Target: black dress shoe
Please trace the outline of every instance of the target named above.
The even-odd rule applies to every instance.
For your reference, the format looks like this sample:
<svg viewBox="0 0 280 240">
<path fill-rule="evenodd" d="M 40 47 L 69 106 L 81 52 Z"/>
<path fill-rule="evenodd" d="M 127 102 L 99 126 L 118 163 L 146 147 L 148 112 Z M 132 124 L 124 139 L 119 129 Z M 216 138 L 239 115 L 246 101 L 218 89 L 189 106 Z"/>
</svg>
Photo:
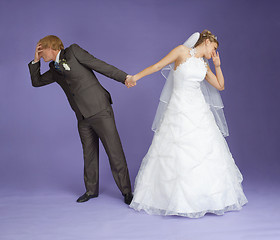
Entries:
<svg viewBox="0 0 280 240">
<path fill-rule="evenodd" d="M 131 202 L 133 198 L 133 196 L 131 192 L 124 195 L 124 202 L 129 205 Z"/>
<path fill-rule="evenodd" d="M 98 197 L 98 194 L 88 194 L 87 192 L 81 196 L 77 199 L 77 202 L 80 203 L 88 201 L 89 199 Z"/>
</svg>

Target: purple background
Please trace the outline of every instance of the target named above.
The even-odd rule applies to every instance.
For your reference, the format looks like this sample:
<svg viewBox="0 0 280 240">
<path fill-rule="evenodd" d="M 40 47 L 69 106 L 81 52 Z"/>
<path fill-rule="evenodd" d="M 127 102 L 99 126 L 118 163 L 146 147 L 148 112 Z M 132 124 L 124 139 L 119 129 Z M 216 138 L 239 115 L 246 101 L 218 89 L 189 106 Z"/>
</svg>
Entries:
<svg viewBox="0 0 280 240">
<path fill-rule="evenodd" d="M 50 34 L 59 36 L 66 47 L 73 43 L 77 43 L 95 56 L 133 75 L 164 57 L 169 51 L 186 40 L 192 32 L 208 29 L 218 36 L 220 44 L 219 48 L 225 80 L 225 89 L 222 93 L 230 134 L 227 140 L 234 158 L 244 177 L 244 190 L 250 202 L 240 213 L 233 213 L 237 220 L 232 223 L 229 216 L 208 218 L 220 225 L 223 219 L 228 219 L 231 226 L 240 226 L 261 209 L 263 214 L 276 217 L 270 224 L 279 224 L 280 219 L 275 212 L 273 202 L 279 201 L 280 164 L 279 159 L 279 124 L 280 120 L 279 107 L 280 98 L 279 65 L 279 30 L 280 24 L 279 11 L 280 5 L 279 1 L 227 1 L 217 0 L 179 1 L 153 0 L 131 1 L 127 0 L 77 1 L 29 1 L 1 0 L 0 5 L 1 52 L 0 63 L 1 82 L 0 95 L 0 209 L 2 213 L 0 231 L 5 239 L 18 239 L 19 236 L 31 239 L 29 234 L 37 231 L 39 239 L 48 239 L 48 234 L 38 230 L 41 226 L 34 226 L 46 212 L 30 217 L 30 224 L 24 223 L 28 214 L 38 201 L 38 212 L 48 209 L 57 213 L 61 206 L 50 206 L 49 203 L 63 202 L 70 205 L 68 211 L 87 214 L 97 205 L 99 209 L 95 209 L 106 225 L 118 230 L 118 218 L 111 222 L 105 218 L 115 211 L 117 215 L 130 214 L 124 221 L 125 226 L 134 219 L 140 218 L 138 223 L 153 240 L 158 237 L 146 223 L 161 224 L 157 227 L 163 227 L 161 239 L 176 231 L 178 239 L 188 233 L 193 233 L 194 239 L 203 239 L 203 235 L 198 238 L 194 229 L 205 229 L 205 237 L 210 234 L 209 223 L 206 216 L 200 223 L 205 225 L 196 225 L 184 230 L 184 218 L 159 218 L 137 213 L 123 205 L 120 194 L 113 180 L 106 155 L 101 146 L 100 161 L 100 199 L 83 206 L 74 204 L 75 199 L 84 192 L 82 150 L 77 129 L 77 122 L 63 92 L 56 83 L 40 88 L 32 88 L 27 63 L 33 59 L 36 44 L 39 39 Z M 126 155 L 132 182 L 133 183 L 142 159 L 147 151 L 153 136 L 151 126 L 164 80 L 159 72 L 139 80 L 135 88 L 129 89 L 115 81 L 98 74 L 99 81 L 112 95 L 117 125 Z M 271 239 L 280 233 L 276 226 L 268 226 L 268 230 L 257 236 Z M 86 240 L 88 236 L 102 236 L 107 239 L 118 239 L 117 235 L 111 235 L 101 228 L 92 235 L 83 235 Z M 88 233 L 86 228 L 69 235 L 78 236 Z M 259 223 L 253 221 L 250 229 L 260 229 Z M 58 229 L 55 236 L 59 236 L 70 230 L 65 227 L 65 231 Z M 23 231 L 13 236 L 15 227 Z M 42 71 L 48 69 L 48 65 L 42 62 Z M 19 213 L 22 208 L 19 204 L 23 204 L 27 211 Z M 234 228 L 223 233 L 237 232 Z M 137 229 L 127 227 L 129 232 Z M 119 233 L 119 239 L 126 239 Z M 80 219 L 88 219 L 83 214 Z M 222 234 L 213 235 L 216 239 Z M 243 212 L 244 218 L 238 219 Z M 261 208 L 268 205 L 270 209 Z M 170 232 L 164 226 L 169 226 Z"/>
</svg>

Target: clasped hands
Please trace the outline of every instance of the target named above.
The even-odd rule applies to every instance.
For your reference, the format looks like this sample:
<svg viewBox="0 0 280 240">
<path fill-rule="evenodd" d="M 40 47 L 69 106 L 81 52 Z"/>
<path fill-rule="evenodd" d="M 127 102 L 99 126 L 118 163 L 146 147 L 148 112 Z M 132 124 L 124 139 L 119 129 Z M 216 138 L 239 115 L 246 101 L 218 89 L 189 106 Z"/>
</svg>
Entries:
<svg viewBox="0 0 280 240">
<path fill-rule="evenodd" d="M 136 84 L 136 80 L 135 76 L 129 75 L 127 75 L 125 82 L 125 84 L 127 87 L 128 88 L 134 87 Z"/>
</svg>

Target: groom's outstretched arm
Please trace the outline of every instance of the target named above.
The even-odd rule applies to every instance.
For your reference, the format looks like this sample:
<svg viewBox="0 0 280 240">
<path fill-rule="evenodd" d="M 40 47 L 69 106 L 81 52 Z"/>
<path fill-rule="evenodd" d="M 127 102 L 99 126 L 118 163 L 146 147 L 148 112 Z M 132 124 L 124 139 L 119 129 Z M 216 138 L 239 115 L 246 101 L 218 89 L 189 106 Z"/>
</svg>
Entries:
<svg viewBox="0 0 280 240">
<path fill-rule="evenodd" d="M 74 54 L 76 58 L 82 65 L 104 75 L 117 81 L 123 83 L 125 83 L 126 78 L 128 74 L 117 68 L 97 58 L 90 54 L 85 50 L 80 47 L 80 46 L 76 44 L 72 44 L 69 48 L 71 49 Z"/>
</svg>

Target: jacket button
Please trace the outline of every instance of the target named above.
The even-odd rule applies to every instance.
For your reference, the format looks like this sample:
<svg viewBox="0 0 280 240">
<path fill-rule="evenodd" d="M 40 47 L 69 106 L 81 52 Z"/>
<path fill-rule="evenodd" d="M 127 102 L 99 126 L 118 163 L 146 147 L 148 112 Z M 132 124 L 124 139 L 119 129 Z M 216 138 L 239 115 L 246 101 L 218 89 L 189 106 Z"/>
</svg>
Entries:
<svg viewBox="0 0 280 240">
<path fill-rule="evenodd" d="M 72 94 L 72 96 L 75 96 L 75 94 Z"/>
</svg>

